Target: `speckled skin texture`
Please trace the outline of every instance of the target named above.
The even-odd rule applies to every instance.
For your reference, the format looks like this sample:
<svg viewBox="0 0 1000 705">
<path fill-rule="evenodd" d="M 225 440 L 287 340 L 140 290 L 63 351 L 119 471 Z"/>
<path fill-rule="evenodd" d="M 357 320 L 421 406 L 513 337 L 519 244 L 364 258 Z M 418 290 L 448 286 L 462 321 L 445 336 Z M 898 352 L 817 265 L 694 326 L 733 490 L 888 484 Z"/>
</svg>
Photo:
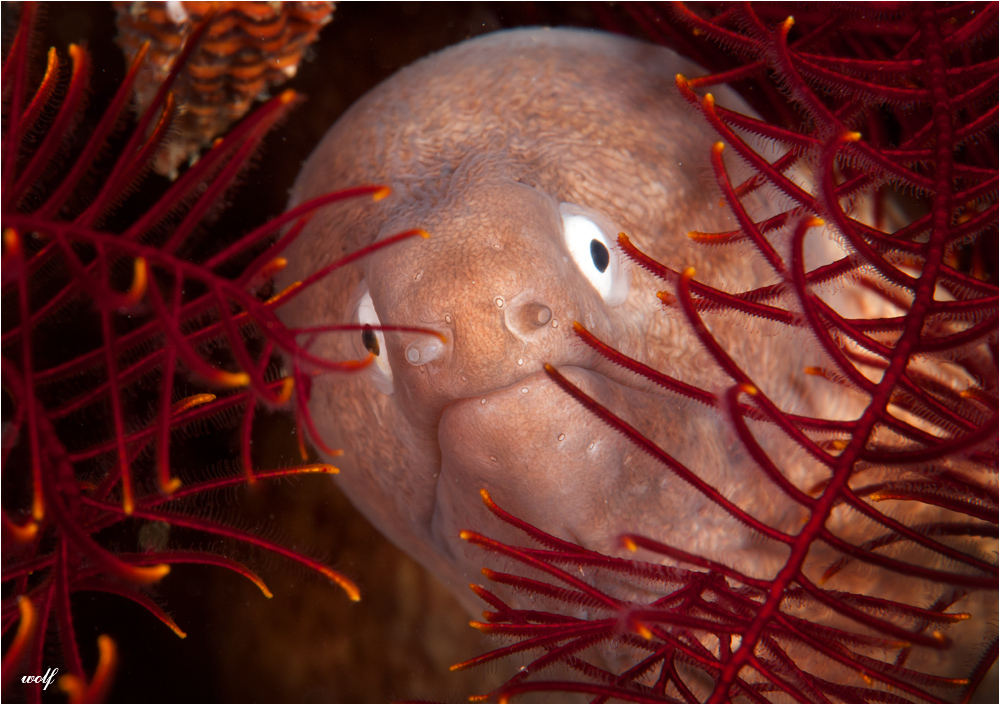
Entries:
<svg viewBox="0 0 1000 705">
<path fill-rule="evenodd" d="M 365 290 L 381 325 L 422 326 L 444 334 L 445 344 L 414 333 L 385 332 L 378 363 L 359 375 L 319 375 L 312 384 L 309 408 L 325 443 L 345 450 L 338 480 L 350 499 L 391 540 L 431 570 L 475 616 L 484 607 L 467 588 L 483 567 L 512 568 L 460 540 L 460 531 L 471 528 L 501 540 L 522 542 L 523 536 L 489 516 L 478 493 L 484 487 L 501 507 L 542 530 L 607 554 L 624 553 L 618 537 L 625 531 L 643 534 L 759 578 L 772 579 L 788 557 L 787 546 L 757 537 L 722 508 L 568 397 L 542 370 L 547 362 L 730 501 L 769 526 L 794 535 L 808 518 L 808 512 L 766 479 L 730 426 L 725 409 L 708 407 L 664 391 L 600 357 L 573 334 L 574 321 L 636 360 L 722 397 L 733 383 L 704 348 L 677 307 L 663 307 L 654 292 L 673 287 L 623 263 L 627 297 L 606 300 L 588 280 L 565 242 L 559 208 L 577 208 L 611 233 L 626 232 L 639 248 L 678 271 L 694 266 L 697 280 L 729 292 L 782 283 L 751 248 L 696 246 L 687 232 L 736 229 L 711 179 L 707 160 L 715 135 L 676 93 L 675 74 L 701 71 L 669 51 L 621 37 L 573 30 L 522 30 L 497 33 L 452 47 L 404 69 L 369 93 L 340 119 L 308 159 L 292 192 L 292 205 L 333 190 L 364 183 L 387 183 L 393 194 L 380 203 L 352 203 L 319 212 L 288 254 L 289 266 L 279 283 L 284 286 L 365 245 L 409 228 L 424 228 L 432 237 L 405 241 L 338 270 L 281 314 L 295 328 L 356 322 Z M 807 326 L 774 328 L 734 313 L 705 313 L 704 322 L 735 363 L 782 411 L 826 418 L 856 418 L 868 400 L 805 370 L 833 367 Z M 825 582 L 825 587 L 906 601 L 928 602 L 936 589 L 856 561 Z M 757 442 L 796 487 L 813 494 L 830 472 L 770 425 L 750 421 Z M 971 621 L 949 632 L 962 646 L 949 656 L 922 651 L 910 660 L 912 667 L 958 675 L 983 637 L 984 624 Z M 330 359 L 359 359 L 367 355 L 361 332 L 320 335 L 312 350 Z M 842 504 L 827 519 L 828 530 L 859 545 L 880 529 Z M 849 316 L 888 315 L 858 290 L 819 294 Z M 801 568 L 816 583 L 839 556 L 817 541 Z M 805 245 L 809 268 L 837 256 L 823 232 L 811 232 Z M 591 577 L 627 598 L 644 599 L 643 587 L 610 583 L 598 573 Z M 909 522 L 941 520 L 941 509 L 907 509 Z M 854 487 L 878 481 L 885 471 L 874 466 L 855 473 Z M 941 559 L 901 546 L 896 557 L 939 564 Z M 823 676 L 848 682 L 857 675 L 826 663 Z M 747 111 L 735 94 L 716 92 L 719 104 Z M 983 592 L 962 610 L 987 614 Z M 852 626 L 831 613 L 811 616 L 832 626 Z M 414 347 L 435 354 L 412 365 L 407 356 Z M 770 208 L 765 194 L 752 215 L 759 220 Z"/>
<path fill-rule="evenodd" d="M 626 266 L 630 294 L 623 303 L 610 307 L 582 275 L 563 243 L 558 204 L 573 203 L 676 269 L 694 265 L 700 280 L 725 288 L 773 282 L 765 268 L 735 252 L 693 246 L 686 232 L 733 228 L 707 175 L 711 133 L 675 92 L 675 74 L 700 71 L 668 50 L 611 35 L 567 30 L 523 30 L 492 35 L 453 47 L 403 70 L 363 98 L 333 127 L 307 162 L 293 190 L 292 205 L 337 188 L 368 182 L 389 183 L 394 193 L 382 203 L 343 206 L 320 212 L 290 252 L 284 284 L 378 239 L 417 226 L 432 236 L 388 248 L 336 273 L 282 314 L 294 327 L 352 322 L 361 287 L 368 287 L 381 324 L 432 327 L 448 339 L 443 353 L 427 365 L 410 365 L 403 355 L 417 335 L 386 332 L 384 357 L 392 369 L 391 394 L 384 393 L 386 376 L 374 368 L 359 375 L 318 377 L 309 407 L 328 445 L 345 448 L 339 480 L 356 505 L 389 537 L 436 573 L 475 612 L 481 608 L 465 586 L 479 577 L 485 557 L 459 540 L 459 530 L 471 527 L 505 536 L 483 509 L 478 490 L 486 487 L 501 506 L 544 530 L 604 552 L 619 552 L 618 534 L 634 530 L 677 543 L 708 557 L 725 558 L 752 574 L 768 575 L 777 556 L 742 556 L 750 539 L 731 518 L 567 397 L 541 371 L 548 362 L 704 478 L 769 523 L 783 525 L 803 518 L 765 495 L 758 481 L 749 482 L 745 454 L 717 411 L 666 395 L 600 358 L 572 334 L 574 320 L 627 354 L 694 384 L 713 390 L 724 381 L 678 312 L 663 311 L 653 293 L 668 286 Z M 713 330 L 773 398 L 790 410 L 809 412 L 805 366 L 804 347 L 789 337 L 748 336 L 744 320 L 714 319 Z M 365 356 L 359 333 L 320 337 L 313 350 L 334 360 Z M 542 307 L 552 313 L 545 324 L 537 322 Z"/>
</svg>

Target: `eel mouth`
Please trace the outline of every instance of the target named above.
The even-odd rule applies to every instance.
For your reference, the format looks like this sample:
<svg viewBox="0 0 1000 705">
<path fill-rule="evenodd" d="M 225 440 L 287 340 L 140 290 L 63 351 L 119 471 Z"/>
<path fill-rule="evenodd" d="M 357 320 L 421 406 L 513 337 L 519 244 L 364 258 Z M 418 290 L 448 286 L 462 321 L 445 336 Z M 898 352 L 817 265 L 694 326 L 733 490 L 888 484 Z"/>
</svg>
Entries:
<svg viewBox="0 0 1000 705">
<path fill-rule="evenodd" d="M 442 408 L 439 424 L 439 440 L 443 444 L 442 432 L 452 424 L 462 422 L 463 416 L 485 416 L 498 405 L 507 412 L 517 412 L 517 417 L 510 420 L 516 424 L 523 418 L 538 412 L 540 407 L 548 408 L 554 406 L 561 408 L 560 399 L 567 405 L 576 405 L 575 401 L 551 379 L 544 369 L 526 375 L 514 383 L 479 394 L 463 397 L 449 402 Z M 557 367 L 560 374 L 591 397 L 599 400 L 606 385 L 624 386 L 598 371 L 574 365 Z"/>
<path fill-rule="evenodd" d="M 461 530 L 482 528 L 486 524 L 479 490 L 486 489 L 501 507 L 544 531 L 595 549 L 605 548 L 610 522 L 608 496 L 618 488 L 627 456 L 636 451 L 631 442 L 577 402 L 542 370 L 534 373 L 509 386 L 451 402 L 443 410 L 437 430 L 441 461 L 431 526 L 436 545 L 453 560 L 463 560 L 458 535 Z M 591 369 L 570 365 L 558 367 L 563 376 L 603 406 L 623 414 L 642 392 Z"/>
</svg>

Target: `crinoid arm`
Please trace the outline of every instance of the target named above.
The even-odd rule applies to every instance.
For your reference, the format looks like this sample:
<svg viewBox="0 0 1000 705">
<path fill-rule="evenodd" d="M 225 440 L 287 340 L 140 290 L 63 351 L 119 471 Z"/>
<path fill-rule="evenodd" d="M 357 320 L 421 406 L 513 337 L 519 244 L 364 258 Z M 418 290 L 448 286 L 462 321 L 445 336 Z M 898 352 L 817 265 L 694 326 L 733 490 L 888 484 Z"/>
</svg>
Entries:
<svg viewBox="0 0 1000 705">
<path fill-rule="evenodd" d="M 130 656 L 108 636 L 98 637 L 96 670 L 88 674 L 73 618 L 82 592 L 108 593 L 136 603 L 182 639 L 188 626 L 175 622 L 150 589 L 178 565 L 213 566 L 248 578 L 269 598 L 272 592 L 251 567 L 222 553 L 222 546 L 248 546 L 300 564 L 356 601 L 361 596 L 354 581 L 320 561 L 246 527 L 224 512 L 220 496 L 248 483 L 338 472 L 331 464 L 310 462 L 304 450 L 298 467 L 261 468 L 252 448 L 255 413 L 262 409 L 295 412 L 301 436 L 315 428 L 297 394 L 315 373 L 352 373 L 371 360 L 328 360 L 309 352 L 308 333 L 285 327 L 274 312 L 338 266 L 370 252 L 354 252 L 285 292 L 270 292 L 270 277 L 286 265 L 282 253 L 318 209 L 348 199 L 381 200 L 388 190 L 380 185 L 364 185 L 315 198 L 237 238 L 211 231 L 209 226 L 268 133 L 300 101 L 292 90 L 281 93 L 255 109 L 168 186 L 146 177 L 178 114 L 172 90 L 206 29 L 208 20 L 194 29 L 147 107 L 133 119 L 129 111 L 131 93 L 147 52 L 140 48 L 120 86 L 88 134 L 76 134 L 88 89 L 90 62 L 86 48 L 52 49 L 39 83 L 32 84 L 30 41 L 38 12 L 33 3 L 20 5 L 20 25 L 3 63 L 3 288 L 2 375 L 4 395 L 3 470 L 3 687 L 21 687 L 20 675 L 42 673 L 42 655 L 60 650 L 61 687 L 75 700 L 90 701 L 107 697 L 117 665 Z M 200 466 L 185 444 L 219 426 L 236 428 L 238 455 Z M 30 682 L 23 698 L 40 701 L 42 685 Z M 410 230 L 378 246 L 422 235 Z"/>
<path fill-rule="evenodd" d="M 638 250 L 625 233 L 618 242 L 629 259 L 662 281 L 661 305 L 693 330 L 707 360 L 728 378 L 728 388 L 704 389 L 626 356 L 577 323 L 576 335 L 602 356 L 661 388 L 665 401 L 681 397 L 716 410 L 752 461 L 750 482 L 763 484 L 802 521 L 772 522 L 728 488 L 711 486 L 696 465 L 683 463 L 624 421 L 625 410 L 604 407 L 550 366 L 547 375 L 572 398 L 657 460 L 666 476 L 705 498 L 757 547 L 773 546 L 782 558 L 769 574 L 753 574 L 730 561 L 698 555 L 664 537 L 626 534 L 619 554 L 605 556 L 547 535 L 486 500 L 490 512 L 521 532 L 525 545 L 503 544 L 471 530 L 463 537 L 512 569 L 484 572 L 491 585 L 472 588 L 489 606 L 477 628 L 506 638 L 504 647 L 456 666 L 463 669 L 517 652 L 527 665 L 486 699 L 553 691 L 629 701 L 969 701 L 997 659 L 997 274 L 986 253 L 997 237 L 996 4 L 795 6 L 742 4 L 715 11 L 675 4 L 667 17 L 651 4 L 634 3 L 623 10 L 654 39 L 693 46 L 716 71 L 704 77 L 678 77 L 677 89 L 720 137 L 705 159 L 738 230 L 690 235 L 703 247 L 739 247 L 773 278 L 764 287 L 720 290 L 681 263 L 659 262 Z M 719 320 L 763 320 L 780 332 L 808 335 L 818 363 L 802 371 L 825 389 L 811 412 L 791 411 L 775 392 L 774 380 L 754 378 L 738 348 L 718 339 Z M 710 88 L 722 83 L 755 87 L 763 117 L 745 115 L 715 103 Z M 810 255 L 811 242 L 834 242 L 824 260 Z M 761 213 L 760 198 L 783 207 Z"/>
</svg>

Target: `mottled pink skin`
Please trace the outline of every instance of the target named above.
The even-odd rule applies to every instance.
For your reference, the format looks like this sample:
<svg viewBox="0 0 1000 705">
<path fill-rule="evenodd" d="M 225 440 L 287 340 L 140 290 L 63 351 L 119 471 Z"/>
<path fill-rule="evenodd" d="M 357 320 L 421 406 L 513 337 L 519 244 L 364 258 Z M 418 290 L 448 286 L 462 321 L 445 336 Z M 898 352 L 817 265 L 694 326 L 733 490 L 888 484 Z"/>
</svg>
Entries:
<svg viewBox="0 0 1000 705">
<path fill-rule="evenodd" d="M 293 327 L 353 322 L 362 288 L 367 287 L 382 325 L 423 326 L 441 332 L 447 341 L 430 363 L 407 363 L 408 345 L 426 345 L 427 336 L 386 332 L 379 362 L 362 374 L 320 376 L 313 384 L 309 408 L 327 444 L 345 449 L 338 481 L 359 509 L 385 534 L 439 576 L 474 614 L 483 607 L 466 587 L 493 558 L 461 541 L 459 531 L 472 528 L 497 538 L 522 539 L 487 515 L 478 492 L 485 487 L 501 507 L 542 530 L 606 553 L 623 553 L 617 537 L 625 530 L 648 535 L 755 576 L 772 579 L 788 554 L 785 545 L 763 540 L 568 397 L 542 371 L 548 362 L 759 521 L 794 535 L 808 517 L 753 464 L 722 411 L 667 393 L 599 357 L 571 332 L 574 320 L 627 355 L 677 378 L 720 394 L 733 384 L 703 348 L 678 310 L 663 309 L 654 292 L 672 287 L 631 266 L 624 268 L 629 287 L 626 300 L 611 306 L 584 277 L 565 246 L 558 206 L 573 203 L 678 271 L 693 265 L 698 280 L 731 292 L 780 282 L 753 248 L 714 248 L 694 245 L 687 232 L 736 229 L 709 177 L 708 155 L 715 136 L 677 94 L 674 74 L 698 75 L 701 71 L 666 49 L 596 32 L 520 29 L 469 41 L 413 64 L 366 95 L 332 128 L 305 165 L 293 190 L 292 205 L 330 191 L 363 183 L 389 183 L 393 194 L 380 203 L 342 205 L 319 213 L 289 253 L 283 286 L 381 237 L 419 226 L 432 235 L 385 249 L 335 273 L 282 314 Z M 707 326 L 759 389 L 787 412 L 853 419 L 866 401 L 804 371 L 809 366 L 832 367 L 808 329 L 770 328 L 739 314 L 706 314 Z M 750 424 L 760 443 L 798 488 L 813 493 L 829 473 L 770 425 Z M 825 586 L 909 600 L 913 587 L 893 574 L 852 563 Z M 320 337 L 313 351 L 331 359 L 358 359 L 366 354 L 359 332 Z M 839 506 L 829 520 L 829 529 L 860 544 L 878 530 L 861 516 Z M 803 569 L 814 581 L 836 558 L 817 542 Z M 878 480 L 879 468 L 858 474 L 858 486 Z M 740 109 L 742 102 L 723 91 L 718 102 Z M 822 238 L 810 234 L 811 251 L 822 249 Z"/>
<path fill-rule="evenodd" d="M 414 367 L 403 356 L 414 335 L 386 332 L 384 356 L 392 370 L 391 396 L 377 368 L 360 375 L 321 377 L 313 387 L 310 408 L 328 444 L 346 449 L 339 481 L 360 509 L 387 535 L 437 573 L 473 610 L 477 607 L 465 584 L 478 578 L 484 557 L 458 539 L 461 528 L 497 529 L 486 517 L 478 492 L 485 487 L 502 507 L 547 531 L 605 552 L 619 552 L 616 537 L 626 529 L 678 540 L 690 550 L 744 564 L 736 555 L 750 538 L 728 517 L 566 396 L 541 371 L 547 361 L 708 480 L 772 523 L 786 522 L 788 509 L 757 493 L 761 482 L 746 483 L 745 453 L 716 411 L 662 393 L 597 356 L 571 333 L 574 320 L 627 354 L 709 390 L 726 381 L 676 313 L 663 312 L 653 293 L 668 286 L 628 267 L 629 295 L 622 304 L 608 306 L 569 256 L 561 234 L 559 203 L 577 204 L 605 220 L 612 236 L 624 230 L 639 247 L 678 268 L 695 266 L 699 279 L 729 288 L 773 281 L 766 267 L 730 251 L 693 247 L 687 231 L 733 228 L 709 180 L 707 158 L 714 136 L 674 89 L 676 73 L 697 74 L 699 69 L 665 49 L 600 33 L 560 30 L 525 30 L 499 33 L 448 49 L 398 73 L 362 99 L 332 128 L 305 166 L 293 191 L 292 204 L 335 189 L 367 182 L 390 183 L 394 193 L 382 203 L 333 208 L 317 217 L 289 255 L 288 282 L 380 237 L 414 227 L 426 228 L 432 238 L 389 248 L 337 273 L 283 315 L 298 326 L 352 321 L 361 280 L 365 280 L 382 324 L 427 326 L 447 336 L 444 353 L 429 364 Z M 808 364 L 792 339 L 749 339 L 741 321 L 719 320 L 717 335 L 730 341 L 748 370 L 780 402 L 804 412 L 809 404 L 799 392 L 815 382 L 800 372 Z M 323 336 L 315 350 L 337 360 L 364 356 L 359 333 Z M 742 568 L 767 573 L 757 555 Z M 781 385 L 769 384 L 779 366 Z"/>
</svg>

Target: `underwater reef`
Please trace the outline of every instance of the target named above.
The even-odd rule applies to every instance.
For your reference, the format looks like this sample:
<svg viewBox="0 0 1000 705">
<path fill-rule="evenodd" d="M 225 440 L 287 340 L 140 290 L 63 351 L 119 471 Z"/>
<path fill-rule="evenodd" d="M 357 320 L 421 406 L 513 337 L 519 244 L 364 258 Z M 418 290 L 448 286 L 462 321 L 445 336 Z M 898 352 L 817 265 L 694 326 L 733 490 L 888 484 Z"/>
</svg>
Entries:
<svg viewBox="0 0 1000 705">
<path fill-rule="evenodd" d="M 634 700 L 961 700 L 971 698 L 996 659 L 997 391 L 997 8 L 996 4 L 834 6 L 489 4 L 429 6 L 417 3 L 393 8 L 340 7 L 290 86 L 251 113 L 173 182 L 149 173 L 154 156 L 173 128 L 168 84 L 151 110 L 131 119 L 129 82 L 136 79 L 112 43 L 114 12 L 106 6 L 4 6 L 3 301 L 3 538 L 4 698 L 62 700 L 62 691 L 22 685 L 18 676 L 60 667 L 65 691 L 78 699 L 352 699 L 506 697 L 545 691 Z M 714 74 L 678 82 L 677 89 L 755 173 L 736 181 L 713 152 L 703 168 L 741 224 L 739 232 L 694 234 L 707 247 L 739 247 L 773 267 L 782 284 L 763 291 L 721 291 L 702 286 L 692 273 L 650 260 L 622 239 L 628 257 L 663 280 L 662 306 L 697 330 L 708 359 L 732 377 L 729 390 L 702 390 L 635 363 L 581 329 L 581 342 L 673 394 L 718 407 L 781 499 L 800 507 L 808 518 L 799 533 L 777 531 L 709 485 L 702 490 L 745 528 L 790 549 L 785 568 L 768 581 L 638 535 L 622 537 L 638 560 L 601 556 L 543 534 L 485 499 L 482 526 L 469 526 L 467 540 L 509 560 L 510 571 L 489 573 L 477 591 L 487 611 L 475 626 L 503 641 L 483 640 L 448 594 L 353 512 L 310 451 L 309 420 L 295 393 L 309 381 L 278 363 L 278 352 L 308 352 L 271 312 L 284 296 L 269 285 L 285 243 L 317 204 L 283 217 L 287 190 L 306 155 L 336 116 L 376 82 L 420 56 L 478 33 L 528 24 L 566 24 L 620 31 L 675 47 Z M 813 330 L 830 363 L 812 371 L 862 402 L 857 419 L 792 417 L 773 405 L 711 339 L 711 317 L 723 315 Z M 798 487 L 758 440 L 761 427 L 787 438 L 830 471 L 823 484 Z M 798 257 L 803 236 L 818 218 L 841 234 L 845 257 L 810 271 Z M 827 305 L 821 292 L 853 285 L 896 308 L 893 316 L 845 317 Z M 691 483 L 698 479 L 551 370 L 569 395 Z M 736 87 L 763 119 L 736 115 L 705 96 L 717 82 Z M 759 223 L 741 205 L 754 191 L 781 191 L 783 211 Z M 626 599 L 579 576 L 589 570 L 642 586 L 647 600 Z M 885 594 L 856 595 L 835 586 L 852 571 L 884 578 Z M 830 529 L 829 516 L 846 515 L 874 526 L 866 540 L 852 543 Z M 524 531 L 524 544 L 503 546 L 488 535 L 494 517 Z M 379 197 L 379 184 L 361 185 L 329 199 Z M 531 611 L 504 603 L 506 588 L 537 600 Z M 764 154 L 743 138 L 752 132 L 785 148 Z M 796 167 L 813 170 L 811 190 L 788 176 Z M 481 666 L 513 655 L 511 674 Z M 14 31 L 35 13 L 36 37 Z M 314 361 L 347 371 L 366 362 Z M 612 672 L 605 657 L 609 648 L 623 655 Z"/>
</svg>

